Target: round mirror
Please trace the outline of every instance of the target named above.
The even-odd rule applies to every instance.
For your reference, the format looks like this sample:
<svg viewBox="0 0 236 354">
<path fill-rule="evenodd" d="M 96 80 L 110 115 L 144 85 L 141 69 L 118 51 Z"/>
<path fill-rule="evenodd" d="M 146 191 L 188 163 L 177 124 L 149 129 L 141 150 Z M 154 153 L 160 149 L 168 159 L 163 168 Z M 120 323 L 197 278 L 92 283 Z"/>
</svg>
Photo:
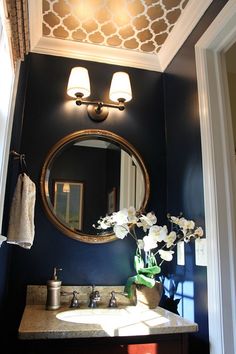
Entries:
<svg viewBox="0 0 236 354">
<path fill-rule="evenodd" d="M 134 147 L 121 137 L 108 131 L 92 129 L 75 132 L 63 138 L 50 150 L 43 167 L 40 182 L 41 193 L 44 207 L 49 218 L 59 230 L 68 236 L 81 241 L 91 243 L 105 243 L 116 239 L 114 234 L 98 230 L 93 227 L 100 217 L 126 207 L 133 206 L 138 210 L 143 210 L 146 206 L 149 197 L 150 187 L 148 174 L 142 159 Z"/>
</svg>

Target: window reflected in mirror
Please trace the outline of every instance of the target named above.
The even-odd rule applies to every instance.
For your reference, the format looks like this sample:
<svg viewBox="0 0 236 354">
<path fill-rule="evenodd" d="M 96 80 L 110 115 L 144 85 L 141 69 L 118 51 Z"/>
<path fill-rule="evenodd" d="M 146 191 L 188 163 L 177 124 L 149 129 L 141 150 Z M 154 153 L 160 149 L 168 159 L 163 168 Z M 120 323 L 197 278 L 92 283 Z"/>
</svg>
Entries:
<svg viewBox="0 0 236 354">
<path fill-rule="evenodd" d="M 78 231 L 82 231 L 83 211 L 83 183 L 67 181 L 54 181 L 54 194 L 53 209 L 55 214 L 61 221 L 72 229 Z"/>
</svg>

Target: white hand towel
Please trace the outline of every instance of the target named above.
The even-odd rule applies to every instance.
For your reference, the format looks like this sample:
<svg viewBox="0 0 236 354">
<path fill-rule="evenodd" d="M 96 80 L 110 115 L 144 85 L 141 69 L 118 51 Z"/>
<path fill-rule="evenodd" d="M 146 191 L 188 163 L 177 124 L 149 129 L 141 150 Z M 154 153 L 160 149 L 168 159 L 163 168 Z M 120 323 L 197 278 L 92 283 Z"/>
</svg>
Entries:
<svg viewBox="0 0 236 354">
<path fill-rule="evenodd" d="M 27 249 L 30 249 L 33 243 L 35 230 L 34 221 L 34 214 L 36 195 L 36 188 L 34 183 L 29 177 L 29 176 L 24 173 L 18 176 L 18 178 L 11 205 L 8 232 L 7 239 L 7 243 L 15 244 Z"/>
</svg>

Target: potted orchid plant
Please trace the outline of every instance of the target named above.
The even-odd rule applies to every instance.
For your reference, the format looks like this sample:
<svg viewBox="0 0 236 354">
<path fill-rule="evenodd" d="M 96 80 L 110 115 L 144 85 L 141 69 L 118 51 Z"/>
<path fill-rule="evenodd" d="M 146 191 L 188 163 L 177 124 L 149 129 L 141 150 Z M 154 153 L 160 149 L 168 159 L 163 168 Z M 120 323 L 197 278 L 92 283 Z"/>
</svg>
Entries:
<svg viewBox="0 0 236 354">
<path fill-rule="evenodd" d="M 144 285 L 149 288 L 154 287 L 156 283 L 155 276 L 161 272 L 161 266 L 164 261 L 172 261 L 175 248 L 178 242 L 182 241 L 186 242 L 203 237 L 203 229 L 195 225 L 194 221 L 185 219 L 182 215 L 177 216 L 166 215 L 171 226 L 170 233 L 166 225 L 162 226 L 157 225 L 157 220 L 156 216 L 152 211 L 146 214 L 137 212 L 134 207 L 130 207 L 100 218 L 94 228 L 105 230 L 112 229 L 118 239 L 123 239 L 129 235 L 133 238 L 136 243 L 136 252 L 134 258 L 134 267 L 137 274 L 128 278 L 124 291 L 131 297 L 132 295 L 132 284 Z M 142 231 L 142 237 L 139 236 Z"/>
</svg>

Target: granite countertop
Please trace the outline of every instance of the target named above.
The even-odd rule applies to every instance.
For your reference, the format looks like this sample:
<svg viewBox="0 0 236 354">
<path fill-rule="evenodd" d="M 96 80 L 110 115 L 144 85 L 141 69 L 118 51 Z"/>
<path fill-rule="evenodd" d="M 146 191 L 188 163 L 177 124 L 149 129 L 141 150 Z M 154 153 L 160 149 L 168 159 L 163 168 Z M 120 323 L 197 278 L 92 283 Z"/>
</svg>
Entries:
<svg viewBox="0 0 236 354">
<path fill-rule="evenodd" d="M 194 332 L 198 331 L 198 324 L 185 319 L 164 309 L 159 307 L 152 309 L 130 305 L 124 303 L 120 305 L 118 309 L 104 308 L 89 309 L 82 304 L 81 309 L 72 309 L 68 308 L 68 304 L 63 304 L 60 309 L 52 311 L 45 310 L 45 304 L 42 303 L 45 293 L 45 288 L 41 286 L 38 292 L 36 287 L 32 290 L 32 285 L 27 292 L 27 301 L 18 332 L 19 338 L 28 340 L 37 339 L 77 338 L 106 337 L 119 337 L 145 335 L 152 335 L 169 334 Z M 57 318 L 56 315 L 64 311 L 73 316 L 73 322 L 69 322 Z M 35 297 L 35 293 L 39 294 L 41 290 L 44 294 L 40 299 Z"/>
</svg>

